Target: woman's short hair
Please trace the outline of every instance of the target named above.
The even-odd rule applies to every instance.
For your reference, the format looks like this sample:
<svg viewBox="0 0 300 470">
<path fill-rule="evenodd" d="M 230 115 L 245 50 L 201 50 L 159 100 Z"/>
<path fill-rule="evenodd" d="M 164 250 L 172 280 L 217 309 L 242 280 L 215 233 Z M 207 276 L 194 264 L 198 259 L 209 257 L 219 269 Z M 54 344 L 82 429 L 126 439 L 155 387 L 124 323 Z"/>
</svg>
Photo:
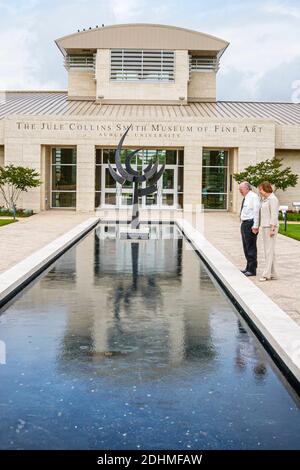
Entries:
<svg viewBox="0 0 300 470">
<path fill-rule="evenodd" d="M 273 191 L 272 185 L 267 181 L 263 181 L 265 182 L 260 183 L 258 187 L 262 189 L 264 192 L 268 193 L 272 193 Z"/>
</svg>

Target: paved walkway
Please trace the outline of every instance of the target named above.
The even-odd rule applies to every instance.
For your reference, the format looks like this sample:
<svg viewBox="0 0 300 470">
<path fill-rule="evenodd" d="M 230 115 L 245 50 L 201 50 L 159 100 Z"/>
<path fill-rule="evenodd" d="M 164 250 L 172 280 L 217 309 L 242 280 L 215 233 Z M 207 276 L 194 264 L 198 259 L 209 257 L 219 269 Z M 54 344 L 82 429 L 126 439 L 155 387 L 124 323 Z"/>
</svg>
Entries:
<svg viewBox="0 0 300 470">
<path fill-rule="evenodd" d="M 27 218 L 20 218 L 18 222 L 0 227 L 0 272 L 4 271 L 28 256 L 35 251 L 44 246 L 85 220 L 91 216 L 91 213 L 76 213 L 73 211 L 58 210 L 60 211 L 45 211 Z"/>
<path fill-rule="evenodd" d="M 269 281 L 262 283 L 258 281 L 263 268 L 264 258 L 262 240 L 260 235 L 258 239 L 258 255 L 259 265 L 257 277 L 249 278 L 284 310 L 288 313 L 290 317 L 300 324 L 300 242 L 282 235 L 278 235 L 277 250 L 278 271 L 280 278 L 276 280 Z M 244 269 L 245 263 L 240 235 L 240 224 L 237 216 L 229 213 L 205 213 L 204 220 L 204 236 L 229 259 L 234 264 L 238 267 Z"/>
</svg>

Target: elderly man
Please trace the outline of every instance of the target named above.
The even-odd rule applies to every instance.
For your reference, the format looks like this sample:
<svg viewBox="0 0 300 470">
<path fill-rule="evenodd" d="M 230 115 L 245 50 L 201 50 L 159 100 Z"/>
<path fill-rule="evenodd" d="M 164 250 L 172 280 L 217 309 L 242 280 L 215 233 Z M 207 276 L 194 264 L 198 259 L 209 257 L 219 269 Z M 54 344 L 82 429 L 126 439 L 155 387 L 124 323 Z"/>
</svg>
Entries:
<svg viewBox="0 0 300 470">
<path fill-rule="evenodd" d="M 243 200 L 240 213 L 241 225 L 241 231 L 244 253 L 247 261 L 246 268 L 242 272 L 247 276 L 255 276 L 257 267 L 257 236 L 259 229 L 260 200 L 257 194 L 252 191 L 251 185 L 247 182 L 242 182 L 239 186 L 239 190 L 243 197 Z"/>
</svg>

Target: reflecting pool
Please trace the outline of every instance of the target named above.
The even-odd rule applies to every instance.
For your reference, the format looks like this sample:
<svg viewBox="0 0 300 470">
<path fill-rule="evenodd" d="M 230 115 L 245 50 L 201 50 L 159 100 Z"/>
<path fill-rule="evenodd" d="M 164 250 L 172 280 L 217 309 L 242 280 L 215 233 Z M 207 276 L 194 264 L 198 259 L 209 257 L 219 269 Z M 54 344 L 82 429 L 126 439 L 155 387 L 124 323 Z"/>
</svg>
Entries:
<svg viewBox="0 0 300 470">
<path fill-rule="evenodd" d="M 0 312 L 0 339 L 6 343 L 7 365 L 0 365 L 0 449 L 292 449 L 300 449 L 300 424 L 299 399 L 264 349 L 213 279 L 204 265 L 175 227 L 160 227 L 172 235 L 166 239 L 159 237 L 144 241 L 116 240 L 110 226 L 104 239 L 96 229 L 65 254 L 32 284 Z"/>
</svg>

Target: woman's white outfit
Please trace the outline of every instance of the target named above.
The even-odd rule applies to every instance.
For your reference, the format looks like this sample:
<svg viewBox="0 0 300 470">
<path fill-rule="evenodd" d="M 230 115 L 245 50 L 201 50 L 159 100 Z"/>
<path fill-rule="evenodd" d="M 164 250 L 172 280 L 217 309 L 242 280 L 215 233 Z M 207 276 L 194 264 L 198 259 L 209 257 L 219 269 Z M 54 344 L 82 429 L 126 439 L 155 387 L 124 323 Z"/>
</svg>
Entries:
<svg viewBox="0 0 300 470">
<path fill-rule="evenodd" d="M 260 212 L 260 223 L 261 231 L 263 239 L 265 255 L 265 267 L 263 272 L 262 277 L 268 279 L 277 278 L 277 270 L 275 253 L 275 249 L 279 225 L 278 214 L 279 216 L 279 202 L 276 196 L 272 193 L 267 197 L 262 200 Z M 275 232 L 273 236 L 270 236 L 271 225 L 274 226 L 274 230 Z"/>
</svg>

